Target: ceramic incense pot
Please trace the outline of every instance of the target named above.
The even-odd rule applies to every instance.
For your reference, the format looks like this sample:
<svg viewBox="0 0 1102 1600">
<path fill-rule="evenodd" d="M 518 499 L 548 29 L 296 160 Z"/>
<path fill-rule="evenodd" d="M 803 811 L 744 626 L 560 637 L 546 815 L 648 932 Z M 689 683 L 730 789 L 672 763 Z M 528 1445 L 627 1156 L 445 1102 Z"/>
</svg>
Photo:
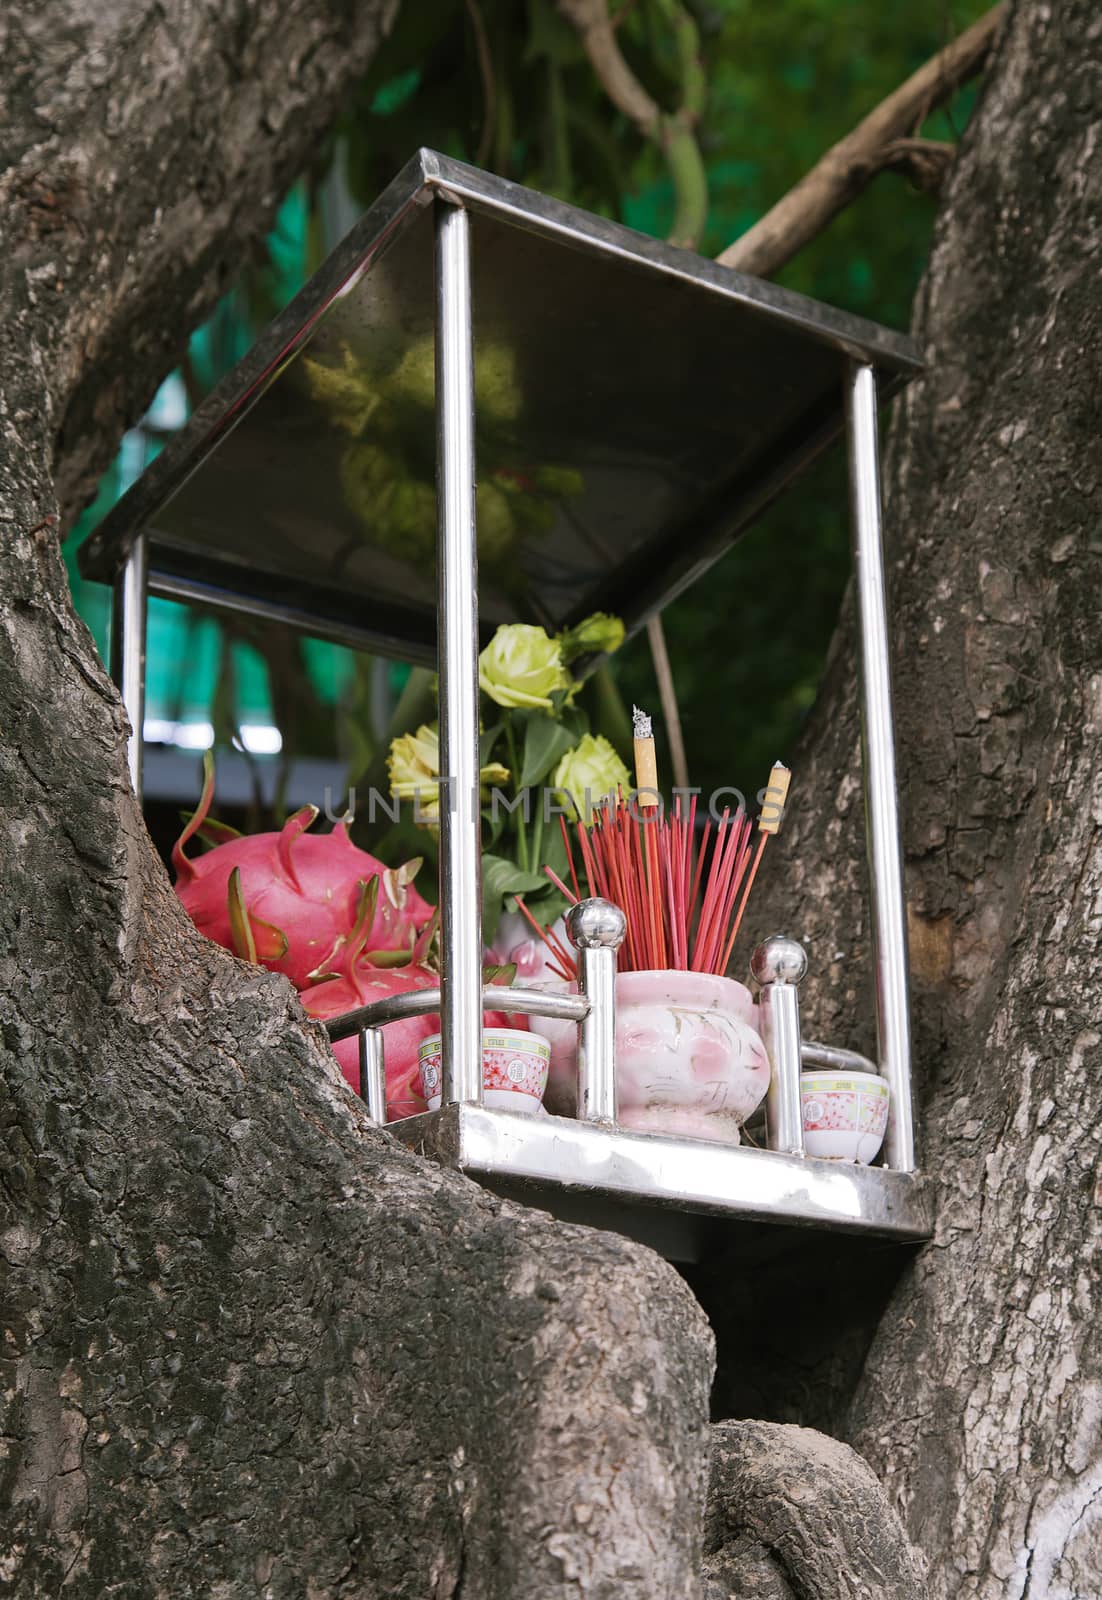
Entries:
<svg viewBox="0 0 1102 1600">
<path fill-rule="evenodd" d="M 839 1071 L 810 1071 L 801 1075 L 801 1093 L 805 1151 L 809 1155 L 865 1164 L 871 1163 L 879 1152 L 887 1125 L 890 1102 L 890 1089 L 886 1079 L 872 1073 Z"/>
<path fill-rule="evenodd" d="M 616 981 L 616 1075 L 618 1124 L 631 1130 L 738 1144 L 740 1127 L 765 1097 L 770 1075 L 767 1053 L 755 1026 L 756 1012 L 749 990 L 736 980 L 714 975 L 666 969 L 618 974 Z M 552 1059 L 545 1105 L 557 1115 L 575 1115 L 576 1027 L 532 1016 L 531 1027 L 549 1039 Z"/>
</svg>

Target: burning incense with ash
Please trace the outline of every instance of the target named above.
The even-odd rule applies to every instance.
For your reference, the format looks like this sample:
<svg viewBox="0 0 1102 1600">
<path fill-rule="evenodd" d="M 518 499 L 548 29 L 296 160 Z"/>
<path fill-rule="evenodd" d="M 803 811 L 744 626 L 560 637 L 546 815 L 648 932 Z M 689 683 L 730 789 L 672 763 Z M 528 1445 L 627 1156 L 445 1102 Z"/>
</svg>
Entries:
<svg viewBox="0 0 1102 1600">
<path fill-rule="evenodd" d="M 657 808 L 662 802 L 658 786 L 656 750 L 651 716 L 633 705 L 633 747 L 637 798 L 641 809 L 650 810 Z"/>
</svg>

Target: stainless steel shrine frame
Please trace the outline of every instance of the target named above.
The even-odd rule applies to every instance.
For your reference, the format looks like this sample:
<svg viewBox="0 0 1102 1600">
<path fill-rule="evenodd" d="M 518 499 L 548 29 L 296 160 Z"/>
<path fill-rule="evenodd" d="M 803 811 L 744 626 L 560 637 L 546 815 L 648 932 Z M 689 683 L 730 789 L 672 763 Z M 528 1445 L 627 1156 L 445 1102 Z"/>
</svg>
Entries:
<svg viewBox="0 0 1102 1600">
<path fill-rule="evenodd" d="M 897 336 L 750 279 L 424 151 L 393 187 L 392 226 L 412 204 L 431 203 L 434 212 L 437 501 L 437 609 L 441 771 L 448 776 L 440 810 L 441 989 L 388 998 L 328 1024 L 332 1039 L 360 1035 L 362 1091 L 371 1116 L 385 1121 L 383 1042 L 386 1023 L 439 1010 L 442 1026 L 443 1109 L 389 1125 L 396 1136 L 445 1161 L 491 1180 L 574 1190 L 619 1202 L 919 1239 L 930 1232 L 925 1184 L 916 1174 L 912 1106 L 906 926 L 899 835 L 878 459 L 877 361 L 888 354 L 888 388 L 919 368 L 912 347 Z M 506 1002 L 502 988 L 483 990 L 480 873 L 478 653 L 480 646 L 476 527 L 475 393 L 471 226 L 472 209 L 554 237 L 575 250 L 622 260 L 733 298 L 840 353 L 859 617 L 863 760 L 879 1059 L 892 1099 L 882 1167 L 852 1166 L 803 1156 L 798 1077 L 800 1062 L 869 1071 L 871 1065 L 850 1051 L 800 1040 L 797 994 L 803 955 L 792 941 L 769 941 L 755 953 L 755 975 L 762 984 L 763 1030 L 775 1064 L 767 1151 L 629 1132 L 615 1126 L 614 973 L 623 915 L 603 901 L 572 908 L 567 927 L 579 953 L 579 995 L 509 989 L 507 1009 L 579 1023 L 578 1120 L 492 1111 L 482 1106 L 482 1012 Z M 131 721 L 130 770 L 140 789 L 150 505 L 138 506 L 143 523 L 117 542 L 112 664 Z M 266 373 L 244 380 L 202 445 L 164 467 L 155 485 L 162 500 L 173 493 L 280 368 L 270 359 Z M 332 274 L 333 287 L 290 344 L 283 335 L 283 366 L 336 296 L 345 294 L 370 264 L 362 248 L 358 266 Z M 212 596 L 175 578 L 158 584 L 157 593 Z M 781 479 L 756 495 L 757 508 L 775 493 Z M 91 562 L 108 560 L 102 540 Z"/>
</svg>

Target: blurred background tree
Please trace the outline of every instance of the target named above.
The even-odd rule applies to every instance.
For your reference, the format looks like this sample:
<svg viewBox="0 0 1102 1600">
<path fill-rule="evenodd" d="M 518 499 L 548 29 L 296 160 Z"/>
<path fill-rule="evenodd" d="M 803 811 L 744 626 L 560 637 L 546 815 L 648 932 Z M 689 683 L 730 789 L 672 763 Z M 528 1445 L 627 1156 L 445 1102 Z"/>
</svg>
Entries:
<svg viewBox="0 0 1102 1600">
<path fill-rule="evenodd" d="M 441 150 L 662 238 L 677 230 L 679 200 L 663 151 L 605 96 L 575 26 L 552 0 L 435 0 L 405 7 L 317 165 L 289 193 L 261 258 L 243 263 L 238 285 L 199 332 L 139 429 L 131 435 L 67 546 L 77 603 L 106 653 L 108 593 L 78 580 L 71 558 L 79 541 L 306 278 L 419 145 Z M 702 106 L 693 131 L 703 170 L 699 249 L 713 255 L 745 231 L 865 114 L 986 9 L 984 0 L 958 0 L 932 7 L 825 0 L 685 0 L 625 0 L 613 14 L 617 46 L 642 87 L 665 112 L 675 113 L 689 94 Z M 151 611 L 147 738 L 175 759 L 149 782 L 151 802 L 165 810 L 159 843 L 170 837 L 177 807 L 198 792 L 177 752 L 235 745 L 239 777 L 219 797 L 257 827 L 306 797 L 321 802 L 323 779 L 339 807 L 345 781 L 379 763 L 409 669 L 156 600 Z M 757 790 L 774 759 L 786 756 L 815 692 L 849 568 L 844 462 L 836 450 L 779 503 L 718 565 L 709 581 L 669 607 L 664 618 L 693 784 Z M 777 275 L 788 287 L 902 328 L 928 249 L 936 198 L 889 171 Z M 613 666 L 622 697 L 657 708 L 658 694 L 646 634 L 638 634 Z M 974 90 L 968 86 L 912 130 L 937 141 L 956 141 L 970 113 Z M 732 372 L 732 385 L 754 384 L 755 374 Z"/>
</svg>

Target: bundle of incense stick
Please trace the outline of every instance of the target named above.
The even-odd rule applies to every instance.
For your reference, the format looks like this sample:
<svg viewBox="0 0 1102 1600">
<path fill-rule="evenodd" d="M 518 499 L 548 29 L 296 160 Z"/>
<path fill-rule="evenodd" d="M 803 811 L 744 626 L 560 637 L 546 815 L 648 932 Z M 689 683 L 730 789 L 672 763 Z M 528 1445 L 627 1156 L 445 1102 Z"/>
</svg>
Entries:
<svg viewBox="0 0 1102 1600">
<path fill-rule="evenodd" d="M 619 971 L 676 969 L 723 975 L 726 971 L 767 841 L 779 828 L 792 774 L 779 762 L 773 768 L 753 845 L 753 824 L 743 811 L 725 810 L 716 824 L 707 819 L 698 840 L 695 796 L 685 811 L 679 800 L 671 815 L 663 815 L 654 779 L 653 746 L 648 721 L 636 716 L 636 770 L 640 780 L 636 797 L 629 801 L 622 796 L 596 809 L 588 828 L 579 818 L 573 823 L 574 843 L 565 818 L 560 819 L 572 884 L 567 886 L 549 866 L 542 870 L 571 902 L 583 898 L 582 878 L 586 894 L 611 900 L 623 909 L 628 927 L 618 962 Z M 551 967 L 564 979 L 576 976 L 575 954 L 561 939 L 542 929 L 518 897 L 521 910 L 549 949 Z"/>
</svg>

